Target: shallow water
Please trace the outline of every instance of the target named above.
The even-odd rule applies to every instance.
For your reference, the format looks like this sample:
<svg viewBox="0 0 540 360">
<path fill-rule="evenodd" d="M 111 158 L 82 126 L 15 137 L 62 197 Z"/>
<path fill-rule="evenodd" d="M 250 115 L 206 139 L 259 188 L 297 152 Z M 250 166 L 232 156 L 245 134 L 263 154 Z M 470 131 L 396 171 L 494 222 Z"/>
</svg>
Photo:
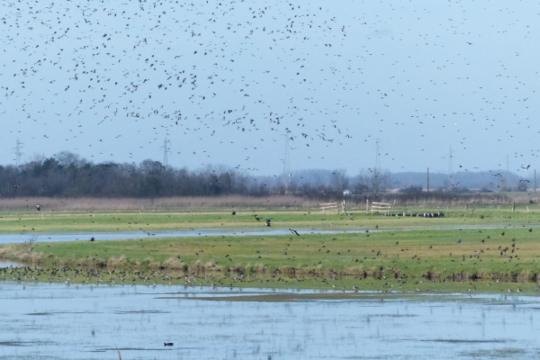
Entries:
<svg viewBox="0 0 540 360">
<path fill-rule="evenodd" d="M 156 231 L 149 234 L 141 231 L 124 231 L 104 233 L 105 232 L 93 232 L 50 234 L 37 233 L 31 234 L 0 234 L 0 244 L 13 243 L 21 243 L 34 238 L 39 242 L 89 241 L 93 236 L 95 240 L 112 240 L 154 238 L 179 237 L 218 236 L 255 236 L 286 235 L 291 233 L 288 229 L 278 228 L 249 229 L 232 229 L 214 228 L 212 229 L 189 229 L 173 231 Z M 540 225 L 523 224 L 503 225 L 472 225 L 438 224 L 436 223 L 438 219 L 426 219 L 426 225 L 405 226 L 394 226 L 390 229 L 382 229 L 376 230 L 363 228 L 339 227 L 320 229 L 297 229 L 300 234 L 329 234 L 352 233 L 364 233 L 368 229 L 370 233 L 377 232 L 406 231 L 429 230 L 457 230 L 459 229 L 468 230 L 511 229 L 512 228 L 540 228 Z"/>
<path fill-rule="evenodd" d="M 1 260 L 0 258 L 0 268 L 13 267 L 22 267 L 26 266 L 24 264 L 11 261 L 7 260 Z"/>
<path fill-rule="evenodd" d="M 134 232 L 90 233 L 92 232 L 80 233 L 50 234 L 0 234 L 0 244 L 11 243 L 21 243 L 27 241 L 32 237 L 41 242 L 89 241 L 93 236 L 95 240 L 111 240 L 134 239 L 180 237 L 217 236 L 233 236 L 264 235 L 268 236 L 273 235 L 281 235 L 292 234 L 288 229 L 277 229 L 259 230 L 215 229 L 184 230 L 178 231 L 159 231 L 148 234 L 140 231 Z M 332 230 L 310 230 L 298 229 L 299 234 L 327 234 L 350 233 L 356 233 L 365 232 L 365 229 L 347 230 L 340 229 Z M 371 230 L 369 232 L 376 232 Z"/>
<path fill-rule="evenodd" d="M 341 298 L 326 300 L 299 296 L 318 292 L 193 288 L 162 286 L 107 286 L 0 283 L 0 359 L 117 359 L 116 346 L 120 349 L 123 359 L 336 359 L 473 359 L 492 358 L 537 359 L 540 349 L 536 338 L 540 325 L 540 298 L 527 296 L 485 295 L 481 296 L 449 295 L 386 295 L 374 293 L 346 294 Z M 272 294 L 287 294 L 287 301 L 272 301 Z M 164 347 L 163 342 L 174 342 L 174 347 Z M 220 298 L 214 302 L 197 298 Z M 236 301 L 227 301 L 232 295 Z"/>
</svg>

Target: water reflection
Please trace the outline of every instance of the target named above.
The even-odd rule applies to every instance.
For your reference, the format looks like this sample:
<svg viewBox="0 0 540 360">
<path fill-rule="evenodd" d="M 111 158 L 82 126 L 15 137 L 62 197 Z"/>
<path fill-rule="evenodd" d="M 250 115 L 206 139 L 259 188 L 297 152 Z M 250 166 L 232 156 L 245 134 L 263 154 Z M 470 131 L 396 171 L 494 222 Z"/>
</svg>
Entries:
<svg viewBox="0 0 540 360">
<path fill-rule="evenodd" d="M 0 268 L 13 267 L 24 267 L 25 265 L 21 263 L 11 261 L 7 260 L 1 260 L 0 258 Z"/>
<path fill-rule="evenodd" d="M 254 236 L 264 235 L 268 236 L 273 235 L 286 235 L 291 233 L 288 229 L 250 230 L 222 229 L 202 229 L 198 230 L 191 230 L 154 232 L 149 234 L 142 232 L 131 232 L 97 233 L 51 234 L 0 234 L 0 244 L 26 242 L 33 236 L 36 241 L 45 242 L 87 241 L 93 237 L 96 240 L 114 240 L 137 239 L 177 237 L 221 236 L 241 236 L 256 235 Z M 354 233 L 365 232 L 365 229 L 359 230 L 306 230 L 298 229 L 303 234 L 323 234 Z"/>
<path fill-rule="evenodd" d="M 289 235 L 290 231 L 286 228 L 262 228 L 234 229 L 213 228 L 209 229 L 186 229 L 174 231 L 157 231 L 149 233 L 138 231 L 122 231 L 107 233 L 92 232 L 74 233 L 51 234 L 37 233 L 30 234 L 26 233 L 22 234 L 0 234 L 0 244 L 13 243 L 21 243 L 27 241 L 34 236 L 36 241 L 45 242 L 88 241 L 92 237 L 96 240 L 112 240 L 135 239 L 176 237 L 223 236 L 256 236 Z M 304 234 L 328 234 L 351 233 L 363 233 L 367 230 L 372 233 L 377 232 L 407 231 L 432 230 L 478 230 L 522 228 L 522 224 L 506 225 L 474 225 L 438 224 L 427 220 L 426 225 L 402 226 L 394 226 L 390 229 L 381 229 L 377 230 L 362 228 L 340 227 L 334 227 L 330 230 L 313 228 L 307 229 L 298 228 L 299 233 Z M 540 225 L 532 224 L 528 224 L 527 227 L 540 228 Z"/>
<path fill-rule="evenodd" d="M 331 300 L 321 300 L 301 297 L 324 292 L 302 291 L 281 291 L 245 289 L 241 292 L 237 290 L 165 286 L 150 287 L 140 286 L 105 286 L 1 283 L 0 288 L 0 318 L 2 322 L 0 333 L 0 359 L 117 359 L 116 346 L 121 350 L 123 359 L 304 359 L 312 358 L 373 359 L 426 358 L 448 359 L 465 358 L 537 358 L 538 347 L 536 338 L 540 298 L 524 296 L 488 295 L 472 296 L 458 295 L 385 295 L 374 293 L 362 293 L 357 296 Z M 288 302 L 272 301 L 271 296 L 280 294 L 291 297 Z M 261 300 L 239 301 L 244 297 L 262 296 Z M 175 343 L 170 347 L 163 347 L 168 342 Z M 217 296 L 220 301 L 208 301 Z M 226 301 L 233 296 L 235 301 Z"/>
</svg>

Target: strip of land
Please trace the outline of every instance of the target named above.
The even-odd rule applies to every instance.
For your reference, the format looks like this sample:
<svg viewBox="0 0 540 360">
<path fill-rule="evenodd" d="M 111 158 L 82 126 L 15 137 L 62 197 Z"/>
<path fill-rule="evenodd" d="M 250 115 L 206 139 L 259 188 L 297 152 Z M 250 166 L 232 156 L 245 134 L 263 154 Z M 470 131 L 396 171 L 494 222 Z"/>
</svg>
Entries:
<svg viewBox="0 0 540 360">
<path fill-rule="evenodd" d="M 482 286 L 498 291 L 510 289 L 506 283 L 519 282 L 524 289 L 535 290 L 540 272 L 540 231 L 537 213 L 485 210 L 475 212 L 454 210 L 446 213 L 444 218 L 392 217 L 355 213 L 348 216 L 331 214 L 287 212 L 259 213 L 260 222 L 250 213 L 231 214 L 226 212 L 187 214 L 156 213 L 141 215 L 125 213 L 109 213 L 92 216 L 73 215 L 55 216 L 50 219 L 4 220 L 0 224 L 1 232 L 16 226 L 37 226 L 50 221 L 51 229 L 85 229 L 84 225 L 94 224 L 101 229 L 123 229 L 127 226 L 138 226 L 162 230 L 168 225 L 180 227 L 198 224 L 203 228 L 212 228 L 217 222 L 225 227 L 247 228 L 259 226 L 268 217 L 277 227 L 348 227 L 369 229 L 364 233 L 311 234 L 307 232 L 282 236 L 213 236 L 157 238 L 143 236 L 139 239 L 125 240 L 54 242 L 30 242 L 0 246 L 0 258 L 40 267 L 39 271 L 31 276 L 28 270 L 0 274 L 1 279 L 21 281 L 66 281 L 59 269 L 70 272 L 70 282 L 92 282 L 103 283 L 118 282 L 118 274 L 122 272 L 123 283 L 142 281 L 147 284 L 160 283 L 266 287 L 324 288 L 378 290 L 449 290 L 464 287 L 467 291 Z M 481 229 L 467 229 L 465 225 L 486 226 Z M 489 229 L 489 225 L 503 228 Z M 444 225 L 453 226 L 444 230 Z"/>
<path fill-rule="evenodd" d="M 528 212 L 524 208 L 514 212 L 493 207 L 464 211 L 462 207 L 455 209 L 442 207 L 426 207 L 392 209 L 392 214 L 406 214 L 443 213 L 445 217 L 431 218 L 404 216 L 385 216 L 378 214 L 371 215 L 359 210 L 350 210 L 349 216 L 333 212 L 324 214 L 319 210 L 292 210 L 270 211 L 263 209 L 254 209 L 236 210 L 234 215 L 229 211 L 189 212 L 181 211 L 153 212 L 148 213 L 138 212 L 88 212 L 20 211 L 0 212 L 0 233 L 15 234 L 34 234 L 86 232 L 145 231 L 170 231 L 186 229 L 215 229 L 224 228 L 247 229 L 265 228 L 266 219 L 271 219 L 271 226 L 281 228 L 296 227 L 306 229 L 316 228 L 320 230 L 328 230 L 333 228 L 348 229 L 368 228 L 391 229 L 399 230 L 414 227 L 441 227 L 453 225 L 458 226 L 500 226 L 513 225 L 540 226 L 540 209 L 535 207 Z M 256 221 L 255 214 L 260 220 Z"/>
</svg>

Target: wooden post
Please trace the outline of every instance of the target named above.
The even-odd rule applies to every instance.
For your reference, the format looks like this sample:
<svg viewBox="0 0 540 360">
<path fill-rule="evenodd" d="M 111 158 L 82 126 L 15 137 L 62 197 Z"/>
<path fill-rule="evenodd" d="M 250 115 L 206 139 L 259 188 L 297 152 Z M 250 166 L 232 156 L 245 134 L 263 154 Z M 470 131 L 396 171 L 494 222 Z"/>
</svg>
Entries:
<svg viewBox="0 0 540 360">
<path fill-rule="evenodd" d="M 512 208 L 512 212 L 516 211 L 515 210 L 515 203 L 514 201 Z"/>
<path fill-rule="evenodd" d="M 369 201 L 370 200 L 366 199 L 366 215 L 369 211 Z"/>
<path fill-rule="evenodd" d="M 529 212 L 529 208 L 530 207 L 526 206 L 527 212 Z"/>
<path fill-rule="evenodd" d="M 351 216 L 347 213 L 346 208 L 346 202 L 344 199 L 342 202 L 342 210 L 344 215 Z"/>
</svg>

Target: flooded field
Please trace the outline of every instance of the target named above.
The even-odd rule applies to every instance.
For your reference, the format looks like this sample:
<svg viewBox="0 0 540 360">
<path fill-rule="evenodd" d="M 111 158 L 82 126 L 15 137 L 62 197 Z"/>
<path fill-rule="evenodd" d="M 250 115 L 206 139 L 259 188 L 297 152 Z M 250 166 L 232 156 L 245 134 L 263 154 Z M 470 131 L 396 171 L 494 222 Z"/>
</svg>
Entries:
<svg viewBox="0 0 540 360">
<path fill-rule="evenodd" d="M 19 243 L 27 241 L 33 237 L 36 241 L 51 242 L 82 241 L 89 241 L 92 237 L 96 240 L 113 240 L 136 239 L 177 237 L 220 236 L 261 236 L 284 235 L 291 234 L 288 228 L 235 229 L 212 228 L 208 229 L 195 229 L 171 231 L 154 231 L 149 233 L 141 231 L 94 232 L 64 233 L 44 233 L 0 234 L 0 244 Z M 524 224 L 470 225 L 440 224 L 434 222 L 430 222 L 423 226 L 393 226 L 387 229 L 377 229 L 363 227 L 355 228 L 350 227 L 316 228 L 307 229 L 301 228 L 295 229 L 301 234 L 328 234 L 351 233 L 363 233 L 367 230 L 371 233 L 401 231 L 436 230 L 478 230 L 501 229 L 540 228 L 540 225 L 534 224 Z"/>
<path fill-rule="evenodd" d="M 26 265 L 19 263 L 7 260 L 0 260 L 0 268 L 13 267 L 21 267 Z"/>
<path fill-rule="evenodd" d="M 161 231 L 148 233 L 144 232 L 126 232 L 94 233 L 90 232 L 86 233 L 48 234 L 0 234 L 0 244 L 15 243 L 21 243 L 27 241 L 33 236 L 36 241 L 51 242 L 82 241 L 89 241 L 92 237 L 96 240 L 115 240 L 138 239 L 157 238 L 180 237 L 217 236 L 238 236 L 263 235 L 267 236 L 292 234 L 288 229 L 278 229 L 239 230 L 237 229 L 206 229 L 192 230 L 170 231 Z M 326 234 L 349 233 L 356 233 L 365 232 L 366 229 L 350 230 L 334 229 L 336 230 L 316 230 L 298 229 L 299 232 L 307 234 Z M 373 233 L 379 231 L 369 231 Z"/>
<path fill-rule="evenodd" d="M 0 332 L 0 359 L 118 359 L 116 348 L 120 349 L 123 359 L 408 359 L 426 358 L 443 359 L 537 359 L 540 353 L 537 334 L 540 329 L 540 298 L 528 296 L 484 295 L 435 295 L 286 291 L 163 286 L 102 286 L 22 283 L 0 283 L 0 316 L 2 324 Z"/>
</svg>

